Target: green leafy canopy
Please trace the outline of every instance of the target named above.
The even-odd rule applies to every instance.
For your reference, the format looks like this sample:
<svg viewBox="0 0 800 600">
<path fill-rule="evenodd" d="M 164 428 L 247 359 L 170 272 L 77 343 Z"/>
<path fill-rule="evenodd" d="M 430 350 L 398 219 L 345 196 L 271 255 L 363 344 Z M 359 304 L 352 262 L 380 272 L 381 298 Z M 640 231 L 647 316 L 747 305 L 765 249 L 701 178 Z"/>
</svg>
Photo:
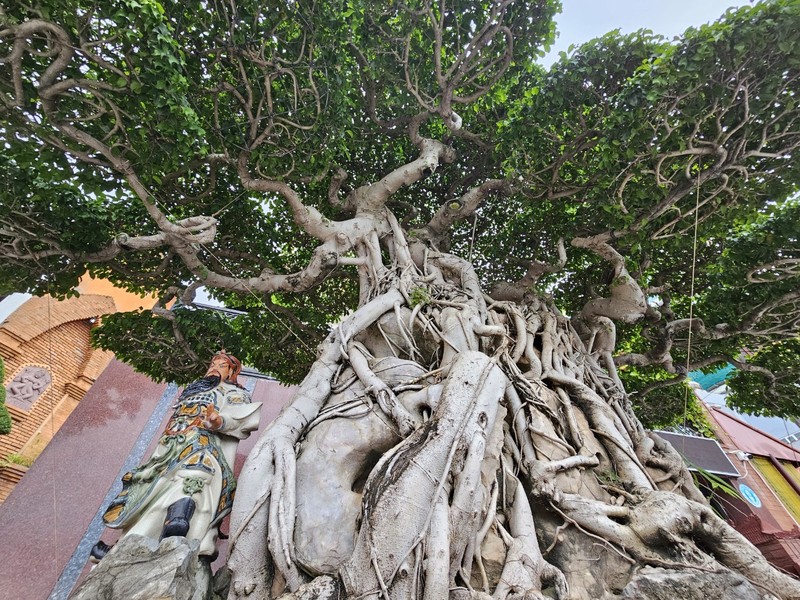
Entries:
<svg viewBox="0 0 800 600">
<path fill-rule="evenodd" d="M 667 422 L 683 407 L 662 384 L 680 381 L 685 369 L 710 369 L 734 361 L 796 370 L 800 249 L 797 238 L 799 164 L 800 6 L 796 0 L 768 1 L 729 11 L 715 23 L 691 29 L 674 42 L 645 31 L 627 35 L 614 32 L 582 45 L 546 71 L 537 61 L 553 40 L 559 2 L 505 0 L 276 2 L 197 0 L 40 0 L 30 7 L 18 2 L 0 12 L 0 253 L 0 290 L 68 295 L 86 271 L 137 292 L 156 293 L 172 312 L 113 315 L 96 331 L 96 342 L 158 379 L 192 380 L 212 352 L 222 344 L 254 366 L 289 382 L 300 380 L 331 325 L 359 303 L 357 271 L 334 256 L 320 254 L 285 190 L 329 224 L 352 217 L 354 192 L 418 158 L 420 150 L 408 127 L 422 113 L 420 134 L 451 146 L 454 160 L 391 195 L 388 205 L 409 235 L 419 235 L 442 206 L 460 207 L 463 195 L 487 181 L 503 181 L 503 188 L 466 212 L 438 242 L 440 248 L 470 259 L 487 291 L 504 282 L 522 282 L 538 294 L 550 294 L 566 316 L 578 316 L 590 300 L 613 294 L 610 263 L 570 240 L 599 236 L 618 251 L 652 307 L 646 319 L 618 327 L 616 355 L 621 374 L 644 411 L 669 405 L 675 409 L 650 412 L 652 424 Z M 224 315 L 191 308 L 191 291 L 204 283 L 216 299 L 243 313 Z M 750 410 L 762 410 L 756 374 L 743 372 L 731 382 L 748 393 Z M 309 294 L 298 282 L 313 263 L 325 272 Z M 558 249 L 563 238 L 568 260 L 556 269 Z M 287 274 L 283 288 L 257 285 Z M 179 227 L 194 227 L 193 237 L 176 238 Z M 793 390 L 780 382 L 769 389 L 787 395 Z M 257 190 L 246 177 L 270 183 Z M 787 412 L 780 401 L 764 411 Z M 464 123 L 460 131 L 447 123 L 456 117 Z M 538 264 L 538 280 L 524 278 Z"/>
</svg>

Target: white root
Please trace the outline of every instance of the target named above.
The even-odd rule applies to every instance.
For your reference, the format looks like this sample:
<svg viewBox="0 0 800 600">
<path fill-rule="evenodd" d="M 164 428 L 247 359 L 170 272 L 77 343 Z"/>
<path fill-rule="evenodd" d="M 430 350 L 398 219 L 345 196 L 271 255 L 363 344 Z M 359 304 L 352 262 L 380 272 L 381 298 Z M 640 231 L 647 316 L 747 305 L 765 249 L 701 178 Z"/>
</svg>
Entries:
<svg viewBox="0 0 800 600">
<path fill-rule="evenodd" d="M 367 482 L 364 497 L 364 519 L 351 560 L 339 571 L 350 595 L 367 594 L 378 587 L 378 573 L 389 589 L 406 589 L 408 582 L 394 580 L 404 561 L 427 536 L 439 494 L 444 490 L 457 449 L 466 450 L 468 440 L 492 427 L 499 399 L 494 390 L 505 387 L 505 376 L 481 353 L 467 352 L 461 355 L 452 367 L 437 410 L 430 420 L 380 461 Z M 371 556 L 375 548 L 380 548 L 375 572 L 365 573 L 360 567 L 365 557 Z"/>
<path fill-rule="evenodd" d="M 524 594 L 525 599 L 543 599 L 542 591 L 542 581 L 553 584 L 557 600 L 565 600 L 568 596 L 568 585 L 562 572 L 544 560 L 538 544 L 532 512 L 521 482 L 516 479 L 514 497 L 509 522 L 510 535 L 507 539 L 509 547 L 502 575 L 492 597 L 496 600 L 505 600 L 513 594 Z"/>
<path fill-rule="evenodd" d="M 741 574 L 757 586 L 784 600 L 800 600 L 800 585 L 796 580 L 773 569 L 760 552 L 746 541 L 744 537 L 721 519 L 708 507 L 670 492 L 653 491 L 645 493 L 638 502 L 628 507 L 613 506 L 574 495 L 566 495 L 559 501 L 559 507 L 578 524 L 609 542 L 620 546 L 646 564 L 670 568 L 690 567 L 698 569 L 713 568 L 697 560 L 705 557 L 707 563 L 713 565 L 712 559 Z M 671 556 L 658 555 L 657 548 L 670 548 Z"/>
<path fill-rule="evenodd" d="M 347 355 L 352 368 L 367 391 L 374 396 L 384 413 L 392 418 L 400 433 L 404 437 L 409 435 L 414 431 L 416 424 L 413 418 L 398 400 L 393 391 L 371 370 L 367 358 L 368 352 L 360 342 L 350 342 Z"/>
<path fill-rule="evenodd" d="M 449 584 L 450 542 L 450 526 L 448 516 L 448 503 L 444 494 L 440 493 L 436 499 L 428 536 L 425 546 L 425 588 L 422 600 L 439 600 L 448 597 Z"/>
<path fill-rule="evenodd" d="M 558 599 L 588 600 L 597 585 L 612 593 L 599 572 L 586 584 L 556 550 L 564 537 L 592 553 L 605 550 L 630 573 L 633 564 L 709 571 L 725 564 L 784 600 L 800 600 L 796 584 L 788 584 L 750 554 L 749 547 L 700 504 L 657 490 L 654 473 L 663 487 L 679 487 L 685 496 L 701 498 L 665 443 L 648 436 L 634 416 L 604 347 L 608 340 L 596 330 L 588 353 L 567 320 L 546 302 L 532 298 L 526 307 L 485 301 L 473 272 L 461 261 L 411 242 L 407 254 L 416 265 L 403 265 L 406 250 L 401 241 L 393 246 L 394 271 L 369 265 L 369 296 L 397 284 L 403 289 L 376 296 L 332 333 L 292 405 L 284 410 L 248 460 L 240 491 L 246 501 L 232 522 L 231 600 L 275 597 L 286 586 L 292 590 L 308 589 L 309 575 L 336 574 L 348 598 L 450 600 L 544 598 L 543 587 Z M 296 484 L 326 477 L 325 468 L 331 468 L 328 504 L 337 511 L 326 516 L 327 504 L 306 502 Z M 336 524 L 336 536 L 318 536 L 313 529 L 327 520 Z M 430 298 L 410 307 L 411 289 L 422 285 Z M 537 527 L 549 546 L 547 562 L 538 546 Z M 505 540 L 505 554 L 483 552 L 493 545 L 501 547 Z M 537 499 L 535 521 L 529 498 Z"/>
<path fill-rule="evenodd" d="M 631 442 L 626 433 L 609 406 L 605 403 L 589 388 L 576 380 L 558 375 L 552 372 L 547 375 L 547 379 L 553 382 L 568 387 L 591 423 L 593 430 L 604 432 L 609 443 L 605 444 L 606 450 L 614 463 L 617 473 L 625 480 L 630 482 L 632 486 L 648 489 L 654 489 L 654 483 L 636 457 L 624 449 L 631 446 Z"/>
<path fill-rule="evenodd" d="M 477 522 L 484 499 L 483 495 L 484 491 L 481 481 L 481 465 L 483 461 L 486 448 L 485 431 L 481 431 L 471 441 L 467 450 L 467 454 L 460 472 L 454 475 L 454 486 L 450 508 L 450 528 L 451 532 L 450 551 L 451 561 L 449 567 L 450 581 L 455 581 L 456 576 L 463 568 L 471 568 L 471 555 L 465 561 L 465 555 L 468 548 L 474 539 L 474 532 L 478 526 Z M 468 574 L 463 578 L 469 582 Z"/>
<path fill-rule="evenodd" d="M 237 490 L 237 500 L 231 514 L 231 537 L 228 564 L 232 574 L 231 598 L 242 598 L 253 593 L 268 597 L 274 570 L 267 550 L 267 530 L 273 538 L 271 526 L 276 523 L 286 540 L 291 540 L 294 514 L 281 514 L 270 500 L 274 489 L 294 488 L 294 479 L 287 482 L 283 478 L 293 473 L 285 465 L 295 461 L 294 446 L 308 423 L 315 418 L 330 395 L 331 381 L 341 356 L 342 340 L 347 337 L 345 332 L 364 328 L 392 308 L 402 298 L 398 290 L 392 290 L 368 303 L 351 315 L 327 337 L 320 356 L 299 388 L 293 400 L 264 432 L 249 455 L 240 473 Z"/>
</svg>

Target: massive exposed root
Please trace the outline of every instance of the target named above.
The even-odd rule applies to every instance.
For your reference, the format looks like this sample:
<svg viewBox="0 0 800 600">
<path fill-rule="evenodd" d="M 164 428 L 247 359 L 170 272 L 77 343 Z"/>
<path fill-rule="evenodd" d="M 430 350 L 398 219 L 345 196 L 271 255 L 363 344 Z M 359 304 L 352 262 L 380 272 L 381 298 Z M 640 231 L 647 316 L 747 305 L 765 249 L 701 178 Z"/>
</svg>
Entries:
<svg viewBox="0 0 800 600">
<path fill-rule="evenodd" d="M 363 502 L 363 518 L 353 554 L 340 570 L 348 593 L 355 597 L 411 597 L 420 592 L 421 573 L 425 573 L 426 586 L 445 595 L 461 568 L 464 557 L 474 539 L 478 520 L 488 499 L 481 484 L 481 468 L 505 384 L 503 372 L 483 353 L 465 352 L 453 364 L 436 410 L 427 422 L 387 454 L 375 467 L 366 483 Z M 425 569 L 425 561 L 436 565 Z M 372 568 L 364 571 L 365 564 L 370 564 Z"/>
<path fill-rule="evenodd" d="M 641 583 L 645 566 L 676 574 L 689 569 L 698 578 L 732 572 L 759 598 L 800 599 L 798 582 L 773 570 L 753 547 L 714 514 L 692 482 L 682 462 L 663 440 L 646 432 L 633 414 L 615 372 L 601 354 L 588 350 L 570 322 L 545 299 L 530 296 L 524 303 L 496 302 L 482 294 L 468 264 L 454 257 L 413 246 L 395 254 L 405 262 L 384 291 L 376 282 L 363 307 L 343 322 L 324 343 L 318 360 L 292 404 L 283 411 L 246 462 L 232 523 L 230 599 L 275 598 L 292 591 L 298 598 L 325 582 L 339 598 L 526 599 L 549 597 L 574 600 L 630 597 L 629 582 Z M 675 576 L 646 577 L 647 586 L 676 585 Z"/>
</svg>

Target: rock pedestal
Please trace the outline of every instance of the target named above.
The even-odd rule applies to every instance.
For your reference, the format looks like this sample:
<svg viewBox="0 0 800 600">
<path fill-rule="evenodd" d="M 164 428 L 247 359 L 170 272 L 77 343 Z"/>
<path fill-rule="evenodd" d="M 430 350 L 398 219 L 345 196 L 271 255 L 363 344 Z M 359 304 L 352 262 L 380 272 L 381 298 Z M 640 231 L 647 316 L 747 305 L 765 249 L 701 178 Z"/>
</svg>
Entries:
<svg viewBox="0 0 800 600">
<path fill-rule="evenodd" d="M 160 542 L 152 539 L 136 535 L 129 535 L 122 539 L 91 572 L 82 586 L 71 596 L 69 600 L 151 600 L 155 598 L 162 600 L 212 600 L 210 566 L 207 560 L 198 558 L 199 542 L 181 537 L 169 537 Z"/>
<path fill-rule="evenodd" d="M 661 568 L 646 567 L 634 576 L 622 592 L 622 598 L 626 600 L 674 600 L 679 598 L 683 600 L 706 600 L 710 598 L 717 600 L 776 600 L 771 594 L 761 592 L 752 584 L 740 575 L 726 570 L 710 572 L 688 570 L 678 571 Z"/>
</svg>

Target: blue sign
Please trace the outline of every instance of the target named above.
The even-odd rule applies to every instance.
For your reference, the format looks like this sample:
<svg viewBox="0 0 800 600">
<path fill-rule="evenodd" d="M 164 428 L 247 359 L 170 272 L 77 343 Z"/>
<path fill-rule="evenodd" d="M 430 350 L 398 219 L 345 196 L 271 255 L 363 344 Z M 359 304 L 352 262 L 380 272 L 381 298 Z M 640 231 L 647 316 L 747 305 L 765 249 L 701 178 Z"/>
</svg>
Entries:
<svg viewBox="0 0 800 600">
<path fill-rule="evenodd" d="M 760 499 L 756 493 L 748 486 L 744 484 L 739 484 L 738 488 L 743 498 L 752 505 L 757 508 L 762 507 L 762 503 Z"/>
</svg>

